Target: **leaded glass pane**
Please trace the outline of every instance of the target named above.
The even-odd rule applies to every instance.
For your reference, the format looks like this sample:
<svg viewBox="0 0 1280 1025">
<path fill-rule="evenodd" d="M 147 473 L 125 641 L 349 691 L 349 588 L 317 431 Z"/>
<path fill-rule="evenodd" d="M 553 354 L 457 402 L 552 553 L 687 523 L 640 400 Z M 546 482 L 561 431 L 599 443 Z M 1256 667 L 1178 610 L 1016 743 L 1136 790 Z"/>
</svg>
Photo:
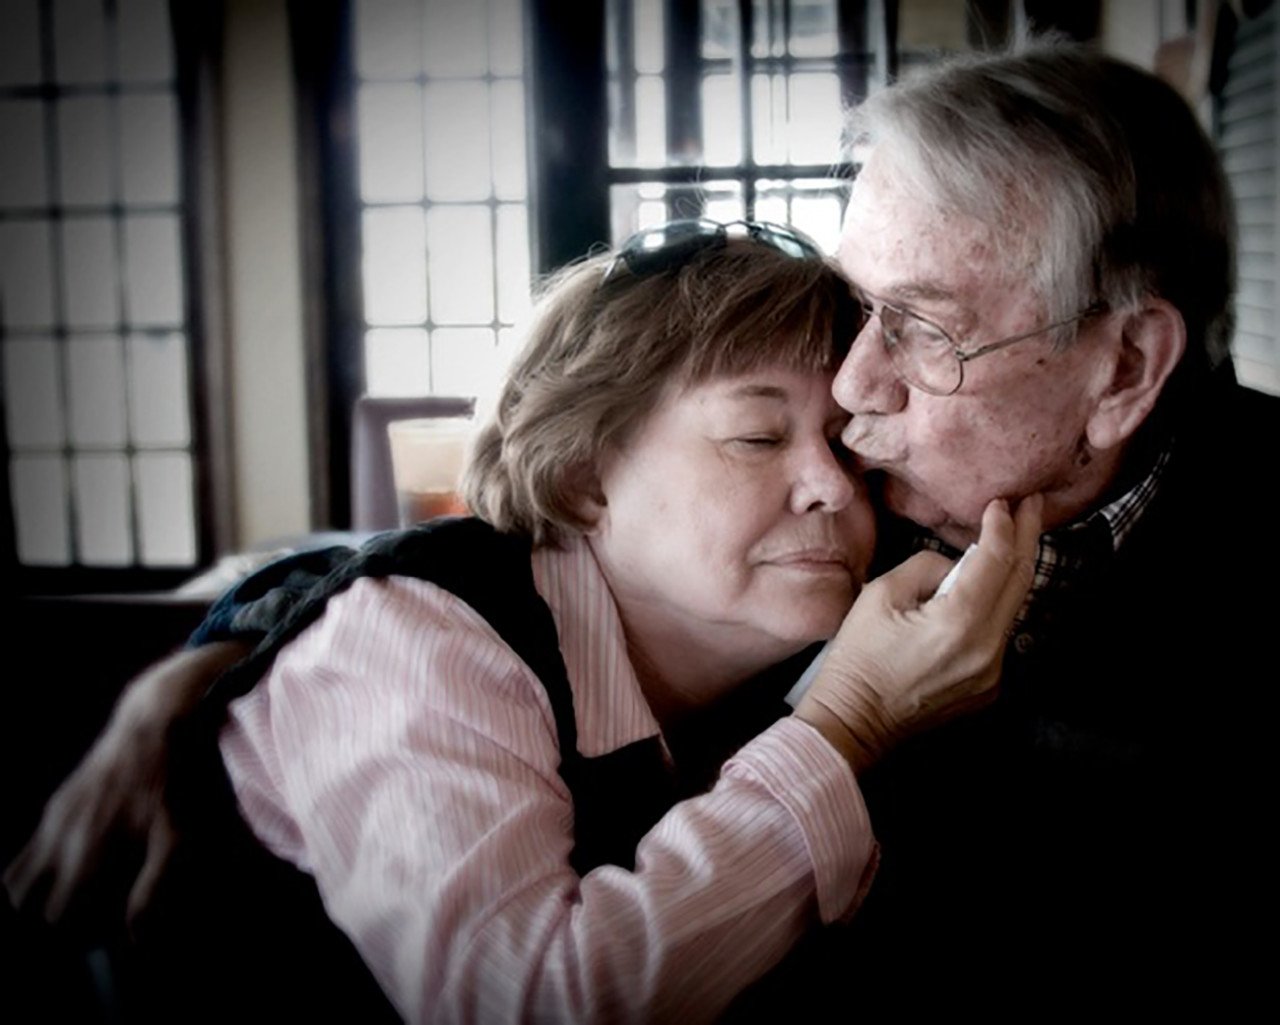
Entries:
<svg viewBox="0 0 1280 1025">
<path fill-rule="evenodd" d="M 40 53 L 38 7 L 38 0 L 5 0 L 0 5 L 0 86 L 37 84 L 40 79 Z"/>
<path fill-rule="evenodd" d="M 59 82 L 69 84 L 103 84 L 108 78 L 106 21 L 103 0 L 54 0 L 54 64 Z"/>
<path fill-rule="evenodd" d="M 68 326 L 80 328 L 114 327 L 121 319 L 116 227 L 113 218 L 94 216 L 68 218 L 62 224 L 63 295 L 65 320 Z"/>
<path fill-rule="evenodd" d="M 188 376 L 186 337 L 177 333 L 162 334 L 132 334 L 128 340 L 130 434 L 134 445 L 145 447 L 161 446 L 186 447 L 191 443 L 191 436 L 186 392 Z"/>
<path fill-rule="evenodd" d="M 737 76 L 724 74 L 706 75 L 702 81 L 702 117 L 703 161 L 710 166 L 726 166 L 738 163 L 742 157 L 742 109 Z"/>
<path fill-rule="evenodd" d="M 18 559 L 24 564 L 36 566 L 69 565 L 71 560 L 69 505 L 65 464 L 61 456 L 30 456 L 18 454 L 10 458 L 10 488 L 13 501 Z"/>
<path fill-rule="evenodd" d="M 126 404 L 126 381 L 123 344 L 119 337 L 111 335 L 94 335 L 71 338 L 67 344 L 67 377 L 69 393 L 70 437 L 74 445 L 85 448 L 123 448 L 127 441 Z"/>
<path fill-rule="evenodd" d="M 495 75 L 520 75 L 523 69 L 523 56 L 524 36 L 521 0 L 489 0 L 490 28 L 490 70 Z"/>
<path fill-rule="evenodd" d="M 169 95 L 126 95 L 119 100 L 121 138 L 122 198 L 126 204 L 175 204 L 179 197 L 177 113 L 174 98 Z"/>
<path fill-rule="evenodd" d="M 126 290 L 128 323 L 137 326 L 177 326 L 183 321 L 183 284 L 178 219 L 176 215 L 157 214 L 130 216 L 123 218 L 126 261 Z"/>
<path fill-rule="evenodd" d="M 77 456 L 72 461 L 72 481 L 75 500 L 75 530 L 79 561 L 85 565 L 116 566 L 128 565 L 134 559 L 131 532 L 129 462 L 122 454 L 102 454 Z"/>
<path fill-rule="evenodd" d="M 7 441 L 11 448 L 57 448 L 65 444 L 59 349 L 53 337 L 7 338 L 4 343 L 4 386 Z"/>
<path fill-rule="evenodd" d="M 457 325 L 488 324 L 494 319 L 494 272 L 492 227 L 490 209 L 482 206 L 436 206 L 429 209 L 427 215 L 427 247 L 433 258 L 428 265 L 433 321 L 437 324 Z"/>
<path fill-rule="evenodd" d="M 422 5 L 420 0 L 360 0 L 356 5 L 355 39 L 357 68 L 361 75 L 372 78 L 406 78 L 419 74 L 422 69 Z"/>
<path fill-rule="evenodd" d="M 134 469 L 137 495 L 140 560 L 146 566 L 175 566 L 190 565 L 196 559 L 195 515 L 194 510 L 192 460 L 187 453 L 142 453 L 134 458 Z"/>
<path fill-rule="evenodd" d="M 425 395 L 431 392 L 431 370 L 427 330 L 419 328 L 375 328 L 366 332 L 364 341 L 366 392 L 371 395 L 387 397 Z"/>
<path fill-rule="evenodd" d="M 64 204 L 104 206 L 113 199 L 112 169 L 114 164 L 112 142 L 112 116 L 111 101 L 105 96 L 66 97 L 56 105 L 58 127 L 60 198 Z"/>
<path fill-rule="evenodd" d="M 528 223 L 526 209 L 521 205 L 502 205 L 498 211 L 497 236 L 499 320 L 513 324 L 527 313 L 530 303 L 530 277 Z"/>
<path fill-rule="evenodd" d="M 47 201 L 44 113 L 44 104 L 35 100 L 18 99 L 0 101 L 0 207 L 38 207 Z"/>
<path fill-rule="evenodd" d="M 838 32 L 837 13 L 835 0 L 790 0 L 791 11 L 789 45 L 789 53 L 795 57 L 834 57 L 838 51 Z"/>
<path fill-rule="evenodd" d="M 433 331 L 431 341 L 433 390 L 436 394 L 458 396 L 475 396 L 492 392 L 497 375 L 497 352 L 493 330 L 474 328 L 442 328 Z"/>
<path fill-rule="evenodd" d="M 517 80 L 495 81 L 491 91 L 492 107 L 493 187 L 495 196 L 501 200 L 523 200 L 526 196 L 526 164 L 524 98 L 523 82 Z"/>
<path fill-rule="evenodd" d="M 426 155 L 426 186 L 428 199 L 439 201 L 475 200 L 488 198 L 493 192 L 490 159 L 489 85 L 482 81 L 446 81 L 428 84 L 425 91 Z"/>
<path fill-rule="evenodd" d="M 425 67 L 431 76 L 478 76 L 488 73 L 487 9 L 483 0 L 429 0 L 424 6 L 424 31 Z"/>
<path fill-rule="evenodd" d="M 427 316 L 427 298 L 426 241 L 423 211 L 419 206 L 366 209 L 363 218 L 363 270 L 365 318 L 369 324 L 389 325 L 423 323 Z"/>
<path fill-rule="evenodd" d="M 132 83 L 151 83 L 168 81 L 173 71 L 168 2 L 164 0 L 116 0 L 118 71 L 121 81 Z"/>
<path fill-rule="evenodd" d="M 53 276 L 50 226 L 47 221 L 16 221 L 0 224 L 0 307 L 8 330 L 52 327 L 54 322 L 52 280 Z"/>
<path fill-rule="evenodd" d="M 367 84 L 360 88 L 358 98 L 359 136 L 359 165 L 361 198 L 367 202 L 409 202 L 421 200 L 423 193 L 423 115 L 421 87 L 414 83 Z"/>
</svg>

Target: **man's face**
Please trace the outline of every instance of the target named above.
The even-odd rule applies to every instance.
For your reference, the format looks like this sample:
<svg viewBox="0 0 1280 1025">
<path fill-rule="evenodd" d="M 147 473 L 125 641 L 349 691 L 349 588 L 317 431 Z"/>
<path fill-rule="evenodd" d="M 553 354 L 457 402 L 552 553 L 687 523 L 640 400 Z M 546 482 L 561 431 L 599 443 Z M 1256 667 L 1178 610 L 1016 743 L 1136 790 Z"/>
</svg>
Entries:
<svg viewBox="0 0 1280 1025">
<path fill-rule="evenodd" d="M 854 416 L 842 437 L 865 469 L 885 472 L 885 500 L 892 511 L 921 524 L 955 545 L 975 539 L 984 506 L 995 497 L 1017 499 L 1038 490 L 1046 494 L 1045 523 L 1050 527 L 1080 514 L 1103 487 L 1084 447 L 1085 426 L 1109 379 L 1105 343 L 1085 326 L 1072 346 L 1057 352 L 1048 333 L 967 362 L 960 391 L 942 398 L 910 387 L 899 378 L 884 348 L 879 318 L 868 320 L 832 386 L 835 399 Z M 1048 322 L 1041 303 L 1036 300 L 1027 274 L 1018 280 L 1015 256 L 1001 251 L 998 236 L 979 221 L 927 206 L 901 183 L 886 155 L 876 152 L 856 180 L 843 231 L 838 260 L 847 277 L 869 297 L 911 310 L 940 326 L 964 351 L 1037 328 Z"/>
</svg>

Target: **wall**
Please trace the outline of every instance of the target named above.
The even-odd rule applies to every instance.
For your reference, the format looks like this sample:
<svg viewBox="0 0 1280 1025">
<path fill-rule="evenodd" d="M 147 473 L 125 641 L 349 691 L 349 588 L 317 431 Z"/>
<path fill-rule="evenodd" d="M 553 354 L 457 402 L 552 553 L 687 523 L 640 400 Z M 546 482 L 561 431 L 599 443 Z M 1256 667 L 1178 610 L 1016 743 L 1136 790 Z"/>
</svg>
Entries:
<svg viewBox="0 0 1280 1025">
<path fill-rule="evenodd" d="M 227 0 L 223 108 L 226 205 L 227 287 L 231 412 L 235 454 L 237 548 L 248 547 L 310 530 L 298 209 L 298 184 L 293 101 L 285 0 Z"/>
</svg>

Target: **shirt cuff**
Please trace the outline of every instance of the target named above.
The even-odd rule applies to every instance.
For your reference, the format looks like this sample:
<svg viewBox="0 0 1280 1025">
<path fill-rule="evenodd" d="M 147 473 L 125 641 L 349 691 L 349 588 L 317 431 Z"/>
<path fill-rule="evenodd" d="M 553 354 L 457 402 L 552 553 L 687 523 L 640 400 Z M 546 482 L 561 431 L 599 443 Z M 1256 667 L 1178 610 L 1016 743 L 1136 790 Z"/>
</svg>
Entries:
<svg viewBox="0 0 1280 1025">
<path fill-rule="evenodd" d="M 863 799 L 850 766 L 812 726 L 790 716 L 779 721 L 744 747 L 723 767 L 724 776 L 753 779 L 790 813 L 803 835 L 814 870 L 818 911 L 823 923 L 846 919 L 855 911 L 869 887 L 878 859 L 878 849 Z"/>
</svg>

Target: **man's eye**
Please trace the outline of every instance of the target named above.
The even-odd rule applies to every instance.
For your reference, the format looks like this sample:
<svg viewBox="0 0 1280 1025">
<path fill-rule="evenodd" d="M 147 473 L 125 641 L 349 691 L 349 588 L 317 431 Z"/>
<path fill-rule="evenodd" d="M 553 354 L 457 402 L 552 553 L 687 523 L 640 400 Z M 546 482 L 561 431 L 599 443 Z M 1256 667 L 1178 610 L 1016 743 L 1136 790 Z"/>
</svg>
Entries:
<svg viewBox="0 0 1280 1025">
<path fill-rule="evenodd" d="M 949 346 L 949 341 L 946 335 L 938 328 L 927 322 L 908 315 L 904 320 L 901 330 L 903 337 L 912 344 L 932 346 Z"/>
</svg>

